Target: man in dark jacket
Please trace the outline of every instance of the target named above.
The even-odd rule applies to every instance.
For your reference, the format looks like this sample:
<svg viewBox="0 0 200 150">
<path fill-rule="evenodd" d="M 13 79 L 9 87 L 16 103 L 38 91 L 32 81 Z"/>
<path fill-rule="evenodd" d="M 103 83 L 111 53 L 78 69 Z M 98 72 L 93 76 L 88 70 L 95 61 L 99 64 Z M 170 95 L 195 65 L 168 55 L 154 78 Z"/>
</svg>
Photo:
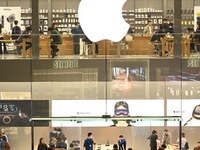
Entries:
<svg viewBox="0 0 200 150">
<path fill-rule="evenodd" d="M 152 135 L 147 138 L 148 139 L 150 140 L 150 144 L 151 150 L 157 150 L 157 138 L 158 140 L 157 132 L 158 131 L 154 130 L 152 131 Z"/>
<path fill-rule="evenodd" d="M 73 35 L 73 43 L 74 43 L 73 47 L 74 53 L 75 55 L 79 55 L 80 51 L 80 39 L 83 35 L 84 34 L 80 25 L 79 22 L 76 22 L 75 25 L 76 26 L 72 28 L 71 32 Z"/>
</svg>

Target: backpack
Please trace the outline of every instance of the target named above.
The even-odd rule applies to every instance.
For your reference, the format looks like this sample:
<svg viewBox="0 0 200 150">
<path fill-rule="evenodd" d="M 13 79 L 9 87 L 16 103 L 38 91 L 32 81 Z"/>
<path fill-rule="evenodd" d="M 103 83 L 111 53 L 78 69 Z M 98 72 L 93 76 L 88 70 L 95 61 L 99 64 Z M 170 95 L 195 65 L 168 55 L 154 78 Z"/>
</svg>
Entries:
<svg viewBox="0 0 200 150">
<path fill-rule="evenodd" d="M 189 145 L 188 142 L 186 142 L 184 147 L 186 150 L 189 149 Z"/>
</svg>

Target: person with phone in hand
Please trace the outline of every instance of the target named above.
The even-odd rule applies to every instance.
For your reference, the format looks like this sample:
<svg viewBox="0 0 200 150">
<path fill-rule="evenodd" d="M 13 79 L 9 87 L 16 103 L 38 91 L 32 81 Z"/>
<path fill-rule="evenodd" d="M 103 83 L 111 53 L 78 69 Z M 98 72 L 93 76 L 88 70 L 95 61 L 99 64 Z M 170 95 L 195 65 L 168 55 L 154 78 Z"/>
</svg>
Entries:
<svg viewBox="0 0 200 150">
<path fill-rule="evenodd" d="M 89 136 L 85 139 L 83 147 L 83 150 L 93 150 L 93 145 L 97 144 L 95 143 L 91 132 L 89 132 L 88 135 Z"/>
</svg>

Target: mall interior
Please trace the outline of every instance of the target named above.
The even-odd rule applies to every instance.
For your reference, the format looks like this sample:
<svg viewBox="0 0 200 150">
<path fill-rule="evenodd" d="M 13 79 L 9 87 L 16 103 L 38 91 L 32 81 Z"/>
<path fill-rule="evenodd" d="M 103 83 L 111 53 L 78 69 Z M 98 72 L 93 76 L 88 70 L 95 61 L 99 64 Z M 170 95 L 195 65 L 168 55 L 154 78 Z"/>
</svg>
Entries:
<svg viewBox="0 0 200 150">
<path fill-rule="evenodd" d="M 200 58 L 199 42 L 197 30 L 200 13 L 200 0 L 125 0 L 120 14 L 130 26 L 127 34 L 122 36 L 118 42 L 112 41 L 121 28 L 112 32 L 118 24 L 114 24 L 114 16 L 106 21 L 105 9 L 109 8 L 108 14 L 114 9 L 115 1 L 111 7 L 100 8 L 96 5 L 89 7 L 89 19 L 88 26 L 94 26 L 92 34 L 100 37 L 97 41 L 84 42 L 82 38 L 87 36 L 78 34 L 78 42 L 74 40 L 75 35 L 72 31 L 80 20 L 79 6 L 85 2 L 92 2 L 88 0 L 0 0 L 0 21 L 3 27 L 7 32 L 7 39 L 5 34 L 0 36 L 0 41 L 2 49 L 0 56 L 0 129 L 7 136 L 10 147 L 14 150 L 36 150 L 40 139 L 44 137 L 46 145 L 50 144 L 51 136 L 55 129 L 64 134 L 68 149 L 76 140 L 74 146 L 82 148 L 88 133 L 92 131 L 95 142 L 93 150 L 112 150 L 113 145 L 118 143 L 118 136 L 123 135 L 127 141 L 126 148 L 137 150 L 145 150 L 150 149 L 150 142 L 148 138 L 153 130 L 157 130 L 158 140 L 162 143 L 163 130 L 167 129 L 171 134 L 171 141 L 167 149 L 180 149 L 182 143 L 176 141 L 181 138 L 181 132 L 185 133 L 190 149 L 194 148 L 200 140 Z M 32 32 L 19 43 L 12 39 L 11 31 L 14 26 L 14 20 L 17 20 L 22 32 L 31 26 Z M 52 59 L 52 36 L 48 30 L 53 23 L 57 24 L 58 35 L 62 38 L 62 44 L 54 44 L 59 50 Z M 164 26 L 164 22 L 173 28 L 173 32 L 163 32 L 161 39 L 153 42 L 152 37 Z M 152 24 L 151 33 L 147 35 L 144 31 L 148 23 Z M 104 14 L 100 21 L 97 15 L 97 10 Z M 101 34 L 107 34 L 108 39 L 101 38 Z M 26 50 L 28 40 L 33 44 Z M 43 35 L 39 33 L 39 27 L 43 31 Z M 3 43 L 7 50 L 5 54 Z M 88 25 L 82 27 L 83 31 Z M 20 46 L 21 53 L 17 50 Z M 96 0 L 96 4 L 101 2 Z"/>
</svg>

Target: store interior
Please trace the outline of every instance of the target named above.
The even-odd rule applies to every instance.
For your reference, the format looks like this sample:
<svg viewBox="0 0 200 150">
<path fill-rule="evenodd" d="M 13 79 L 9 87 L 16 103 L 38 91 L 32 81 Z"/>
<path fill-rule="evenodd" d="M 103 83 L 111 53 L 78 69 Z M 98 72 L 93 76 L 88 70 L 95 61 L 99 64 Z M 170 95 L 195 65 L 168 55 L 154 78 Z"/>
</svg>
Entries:
<svg viewBox="0 0 200 150">
<path fill-rule="evenodd" d="M 200 72 L 199 53 L 182 55 L 179 41 L 175 41 L 177 45 L 174 46 L 174 55 L 170 57 L 162 57 L 153 55 L 149 49 L 149 45 L 144 44 L 145 42 L 149 43 L 149 38 L 141 36 L 143 30 L 147 20 L 152 18 L 155 30 L 165 17 L 173 23 L 174 11 L 174 0 L 127 0 L 123 7 L 122 12 L 124 19 L 129 23 L 133 32 L 133 41 L 139 42 L 138 46 L 134 43 L 129 45 L 130 51 L 117 53 L 117 46 L 113 47 L 109 45 L 111 42 L 107 40 L 103 41 L 99 41 L 99 52 L 97 56 L 92 55 L 85 57 L 74 55 L 71 47 L 61 47 L 57 57 L 53 59 L 48 57 L 46 52 L 39 54 L 39 50 L 32 51 L 32 57 L 28 53 L 25 57 L 14 54 L 0 55 L 0 66 L 1 70 L 0 77 L 0 128 L 8 137 L 11 149 L 20 150 L 36 150 L 41 137 L 45 138 L 45 143 L 49 144 L 49 136 L 54 128 L 60 128 L 67 138 L 68 146 L 75 140 L 79 140 L 81 149 L 88 133 L 92 131 L 96 144 L 93 150 L 111 150 L 113 145 L 117 143 L 119 135 L 123 135 L 127 141 L 127 148 L 133 148 L 134 150 L 145 149 L 150 149 L 148 137 L 151 135 L 152 130 L 156 130 L 158 134 L 158 140 L 162 141 L 163 130 L 167 129 L 172 135 L 171 148 L 168 150 L 179 149 L 177 140 L 184 131 L 191 150 L 195 147 L 199 141 L 200 134 L 199 129 L 200 122 L 199 121 Z M 50 25 L 54 22 L 59 24 L 58 29 L 68 40 L 71 35 L 70 31 L 78 19 L 78 7 L 81 0 L 38 0 L 38 24 L 45 32 Z M 27 25 L 32 23 L 32 5 L 32 0 L 1 0 L 1 7 L 15 7 L 20 8 L 21 24 L 22 30 Z M 200 0 L 182 0 L 182 11 L 181 29 L 188 27 L 194 27 L 195 23 L 194 18 L 194 6 L 200 6 Z M 117 113 L 115 105 L 119 102 L 127 104 L 125 114 Z M 116 118 L 118 121 L 116 125 Z"/>
</svg>

